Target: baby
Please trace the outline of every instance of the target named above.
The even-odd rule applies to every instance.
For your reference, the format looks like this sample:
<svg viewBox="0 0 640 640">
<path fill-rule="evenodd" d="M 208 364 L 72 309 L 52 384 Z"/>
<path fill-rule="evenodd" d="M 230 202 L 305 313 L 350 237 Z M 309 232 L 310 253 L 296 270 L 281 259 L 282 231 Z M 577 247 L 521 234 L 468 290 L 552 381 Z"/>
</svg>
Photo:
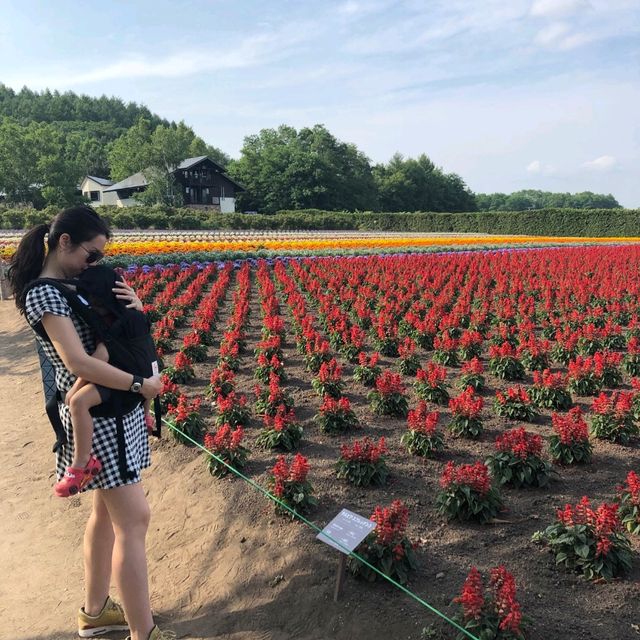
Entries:
<svg viewBox="0 0 640 640">
<path fill-rule="evenodd" d="M 102 462 L 92 453 L 93 437 L 93 418 L 89 410 L 111 399 L 112 389 L 77 378 L 65 397 L 65 402 L 70 408 L 74 442 L 74 453 L 72 465 L 66 469 L 65 476 L 53 486 L 55 494 L 60 497 L 68 497 L 76 494 L 90 482 L 102 469 Z M 103 304 L 102 298 L 85 294 L 92 308 L 107 326 L 111 326 L 117 319 L 116 314 Z M 147 399 L 144 403 L 145 422 L 149 433 L 154 429 L 155 422 L 150 412 L 151 402 Z M 109 359 L 108 349 L 99 341 L 92 356 L 108 363 Z M 143 314 L 131 308 L 122 312 L 131 315 L 134 321 L 141 320 L 133 314 Z M 113 299 L 109 301 L 111 305 L 123 305 L 112 292 L 108 293 Z M 89 267 L 95 269 L 113 271 L 105 266 Z M 120 277 L 113 272 L 113 279 Z"/>
</svg>

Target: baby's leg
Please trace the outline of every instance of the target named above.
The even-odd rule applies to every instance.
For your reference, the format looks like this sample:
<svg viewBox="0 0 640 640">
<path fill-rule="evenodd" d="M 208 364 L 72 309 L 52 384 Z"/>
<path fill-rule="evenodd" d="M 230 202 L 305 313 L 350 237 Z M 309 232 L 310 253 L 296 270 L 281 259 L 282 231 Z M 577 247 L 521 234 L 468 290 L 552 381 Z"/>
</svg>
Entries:
<svg viewBox="0 0 640 640">
<path fill-rule="evenodd" d="M 67 391 L 65 400 L 66 404 L 70 406 L 71 400 L 77 391 L 84 386 L 91 383 L 79 377 L 78 377 L 70 389 Z M 105 345 L 101 342 L 98 342 L 95 350 L 92 356 L 105 362 L 109 362 L 109 355 Z"/>
<path fill-rule="evenodd" d="M 74 438 L 74 460 L 72 466 L 78 468 L 84 468 L 88 462 L 91 454 L 93 435 L 93 419 L 89 411 L 92 408 L 102 403 L 102 399 L 98 390 L 94 384 L 89 383 L 78 389 L 69 402 Z"/>
<path fill-rule="evenodd" d="M 145 423 L 147 427 L 148 432 L 150 433 L 154 431 L 156 427 L 155 420 L 155 415 L 151 413 L 152 401 L 148 399 L 144 401 L 144 405 Z"/>
</svg>

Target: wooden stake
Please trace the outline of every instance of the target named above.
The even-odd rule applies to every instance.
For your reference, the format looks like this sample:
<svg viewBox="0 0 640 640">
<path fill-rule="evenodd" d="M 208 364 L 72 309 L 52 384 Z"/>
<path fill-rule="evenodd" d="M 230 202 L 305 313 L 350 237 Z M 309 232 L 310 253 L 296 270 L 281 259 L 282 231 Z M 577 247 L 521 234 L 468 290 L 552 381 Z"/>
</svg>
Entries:
<svg viewBox="0 0 640 640">
<path fill-rule="evenodd" d="M 336 579 L 334 595 L 334 602 L 338 602 L 338 601 L 342 594 L 346 572 L 346 564 L 347 556 L 341 552 L 337 569 Z"/>
</svg>

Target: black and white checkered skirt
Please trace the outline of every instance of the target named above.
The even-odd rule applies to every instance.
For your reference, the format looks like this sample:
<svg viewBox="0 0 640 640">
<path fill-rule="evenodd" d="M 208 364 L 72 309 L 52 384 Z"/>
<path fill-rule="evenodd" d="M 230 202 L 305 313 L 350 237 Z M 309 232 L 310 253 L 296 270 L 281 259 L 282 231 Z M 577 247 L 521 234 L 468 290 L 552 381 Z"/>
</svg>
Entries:
<svg viewBox="0 0 640 640">
<path fill-rule="evenodd" d="M 92 451 L 103 465 L 102 471 L 91 483 L 87 485 L 86 489 L 108 489 L 127 484 L 139 482 L 141 469 L 149 467 L 151 463 L 147 429 L 145 423 L 142 405 L 123 417 L 126 448 L 126 454 L 128 469 L 136 475 L 124 482 L 121 478 L 118 463 L 118 450 L 116 430 L 116 420 L 113 418 L 93 417 L 94 429 Z M 71 466 L 73 458 L 73 434 L 70 410 L 68 406 L 63 403 L 58 403 L 61 418 L 67 437 L 68 443 L 60 447 L 56 454 L 56 471 L 58 479 L 62 478 L 67 467 Z"/>
</svg>

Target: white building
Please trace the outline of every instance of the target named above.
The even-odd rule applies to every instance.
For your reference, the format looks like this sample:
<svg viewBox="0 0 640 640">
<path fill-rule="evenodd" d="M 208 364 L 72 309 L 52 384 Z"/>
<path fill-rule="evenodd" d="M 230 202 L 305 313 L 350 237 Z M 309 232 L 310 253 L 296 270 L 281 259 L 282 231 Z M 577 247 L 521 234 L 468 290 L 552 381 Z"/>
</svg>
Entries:
<svg viewBox="0 0 640 640">
<path fill-rule="evenodd" d="M 116 195 L 109 192 L 105 194 L 104 190 L 114 184 L 111 180 L 99 177 L 86 175 L 80 186 L 80 190 L 83 196 L 88 199 L 93 206 L 108 205 L 116 205 Z"/>
</svg>

